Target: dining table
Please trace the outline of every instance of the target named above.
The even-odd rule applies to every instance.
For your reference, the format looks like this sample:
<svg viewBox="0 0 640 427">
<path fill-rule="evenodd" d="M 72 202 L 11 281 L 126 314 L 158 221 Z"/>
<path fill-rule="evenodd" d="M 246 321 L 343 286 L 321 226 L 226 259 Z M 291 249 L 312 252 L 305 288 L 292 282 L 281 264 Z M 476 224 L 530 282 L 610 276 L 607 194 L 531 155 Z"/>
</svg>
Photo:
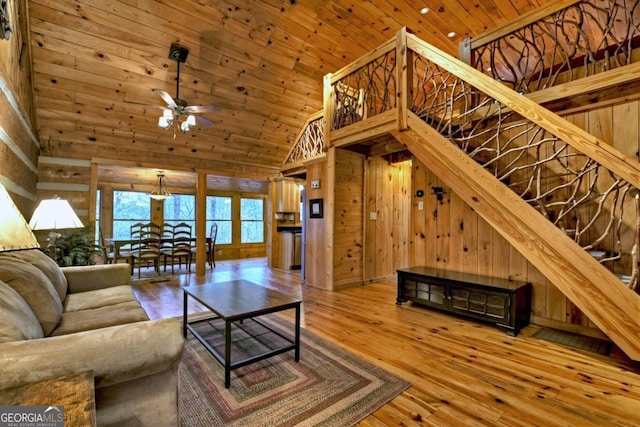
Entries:
<svg viewBox="0 0 640 427">
<path fill-rule="evenodd" d="M 114 257 L 115 262 L 121 258 L 120 253 L 123 247 L 129 246 L 135 243 L 139 242 L 139 239 L 125 238 L 106 238 L 105 241 L 113 247 Z M 210 237 L 206 237 L 206 248 L 207 254 L 211 247 L 211 243 L 212 239 Z M 172 239 L 171 237 L 161 237 L 161 242 L 166 243 L 170 243 Z M 194 236 L 191 240 L 195 246 L 196 239 Z M 130 264 L 132 262 L 128 261 Z"/>
</svg>

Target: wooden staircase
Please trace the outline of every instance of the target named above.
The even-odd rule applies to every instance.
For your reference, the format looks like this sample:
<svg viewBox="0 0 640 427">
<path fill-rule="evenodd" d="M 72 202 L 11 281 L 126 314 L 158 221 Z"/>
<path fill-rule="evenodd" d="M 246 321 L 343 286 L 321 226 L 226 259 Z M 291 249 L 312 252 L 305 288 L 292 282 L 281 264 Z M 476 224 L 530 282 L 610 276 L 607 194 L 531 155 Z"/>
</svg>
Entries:
<svg viewBox="0 0 640 427">
<path fill-rule="evenodd" d="M 432 171 L 544 275 L 633 360 L 640 361 L 640 296 L 623 282 L 624 278 L 613 273 L 581 246 L 562 228 L 556 227 L 543 215 L 453 142 L 456 134 L 464 133 L 480 120 L 492 120 L 507 111 L 514 112 L 524 120 L 549 133 L 623 180 L 634 189 L 640 188 L 640 166 L 637 162 L 524 96 L 402 30 L 396 38 L 336 73 L 325 76 L 325 97 L 323 147 L 344 148 L 391 135 Z M 346 123 L 339 118 L 342 113 L 353 115 L 343 102 L 351 93 L 357 93 L 359 101 L 367 105 L 364 113 L 342 126 L 334 123 Z M 434 96 L 416 84 L 417 80 L 429 88 L 438 87 L 426 77 L 428 67 L 434 79 L 440 78 L 443 85 Z M 477 94 L 465 91 L 446 93 L 449 87 L 472 87 L 478 90 Z M 495 102 L 478 107 L 474 103 L 478 93 Z M 395 96 L 380 96 L 371 101 L 371 95 L 386 92 Z M 465 106 L 470 108 L 469 119 L 465 119 Z M 415 108 L 421 102 L 429 108 Z M 382 81 L 386 87 L 377 87 Z"/>
<path fill-rule="evenodd" d="M 548 278 L 633 360 L 640 360 L 640 298 L 615 275 L 579 246 L 561 230 L 553 226 L 538 212 L 436 131 L 415 115 L 409 114 L 408 129 L 404 131 L 394 131 L 393 135 L 435 173 L 481 216 Z"/>
</svg>

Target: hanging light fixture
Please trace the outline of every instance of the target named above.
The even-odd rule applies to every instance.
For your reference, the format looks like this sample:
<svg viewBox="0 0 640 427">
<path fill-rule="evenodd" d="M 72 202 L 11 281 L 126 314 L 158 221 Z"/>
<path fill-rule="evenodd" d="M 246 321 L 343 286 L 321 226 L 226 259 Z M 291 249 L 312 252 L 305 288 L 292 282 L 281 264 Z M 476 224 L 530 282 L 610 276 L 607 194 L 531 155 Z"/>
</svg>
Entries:
<svg viewBox="0 0 640 427">
<path fill-rule="evenodd" d="M 149 193 L 150 198 L 161 201 L 163 201 L 171 197 L 171 193 L 167 190 L 166 183 L 166 179 L 164 173 L 158 173 L 157 178 L 157 188 Z"/>
<path fill-rule="evenodd" d="M 175 112 L 169 109 L 165 109 L 162 116 L 159 117 L 158 121 L 158 125 L 161 129 L 166 130 L 170 129 L 174 122 L 178 128 L 184 133 L 186 133 L 191 130 L 192 127 L 196 126 L 196 117 L 191 114 L 185 116 Z"/>
<path fill-rule="evenodd" d="M 163 114 L 159 119 L 158 123 L 159 127 L 163 129 L 164 130 L 168 130 L 171 126 L 173 123 L 174 119 L 173 114 L 171 110 L 165 109 L 167 110 L 164 110 Z"/>
</svg>

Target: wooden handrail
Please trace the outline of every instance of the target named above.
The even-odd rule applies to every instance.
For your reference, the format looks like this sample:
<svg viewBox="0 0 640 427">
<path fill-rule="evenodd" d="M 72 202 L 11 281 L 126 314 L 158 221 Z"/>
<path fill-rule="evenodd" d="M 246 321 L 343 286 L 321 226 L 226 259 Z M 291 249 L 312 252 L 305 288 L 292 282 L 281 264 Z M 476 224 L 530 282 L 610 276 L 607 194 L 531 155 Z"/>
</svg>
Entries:
<svg viewBox="0 0 640 427">
<path fill-rule="evenodd" d="M 584 0 L 557 0 L 542 7 L 520 16 L 518 19 L 511 21 L 507 24 L 486 32 L 467 41 L 468 47 L 472 50 L 476 49 L 522 28 L 533 23 Z"/>
<path fill-rule="evenodd" d="M 289 158 L 291 154 L 294 150 L 302 137 L 306 131 L 310 123 L 324 116 L 324 110 L 320 110 L 315 113 L 310 114 L 307 118 L 304 124 L 295 139 L 283 161 L 281 169 L 292 167 L 296 167 L 291 164 L 287 164 L 286 162 Z"/>
<path fill-rule="evenodd" d="M 370 62 L 379 57 L 395 49 L 396 38 L 392 38 L 368 53 L 359 58 L 348 65 L 330 75 L 330 83 L 332 85 L 346 76 L 359 69 Z"/>
<path fill-rule="evenodd" d="M 636 187 L 640 189 L 640 164 L 634 159 L 626 155 L 605 142 L 595 137 L 579 127 L 565 120 L 531 100 L 510 89 L 457 59 L 450 56 L 421 40 L 412 34 L 407 34 L 408 40 L 407 44 L 410 49 L 443 68 L 487 94 L 493 97 L 514 111 L 543 128 L 621 177 Z"/>
</svg>

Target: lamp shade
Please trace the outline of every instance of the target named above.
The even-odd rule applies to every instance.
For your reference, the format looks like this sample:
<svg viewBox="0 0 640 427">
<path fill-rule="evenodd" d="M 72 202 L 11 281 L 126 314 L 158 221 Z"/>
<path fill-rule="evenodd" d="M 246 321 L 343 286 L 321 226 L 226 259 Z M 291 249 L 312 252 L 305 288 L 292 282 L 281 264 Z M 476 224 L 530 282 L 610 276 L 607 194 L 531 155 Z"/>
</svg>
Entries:
<svg viewBox="0 0 640 427">
<path fill-rule="evenodd" d="M 28 225 L 34 230 L 53 230 L 73 228 L 82 228 L 84 226 L 67 201 L 59 198 L 42 200 L 36 209 Z"/>
<path fill-rule="evenodd" d="M 4 186 L 0 183 L 0 251 L 5 251 L 25 249 L 39 248 L 40 246 L 35 236 L 29 227 L 26 221 L 12 200 Z"/>
</svg>

